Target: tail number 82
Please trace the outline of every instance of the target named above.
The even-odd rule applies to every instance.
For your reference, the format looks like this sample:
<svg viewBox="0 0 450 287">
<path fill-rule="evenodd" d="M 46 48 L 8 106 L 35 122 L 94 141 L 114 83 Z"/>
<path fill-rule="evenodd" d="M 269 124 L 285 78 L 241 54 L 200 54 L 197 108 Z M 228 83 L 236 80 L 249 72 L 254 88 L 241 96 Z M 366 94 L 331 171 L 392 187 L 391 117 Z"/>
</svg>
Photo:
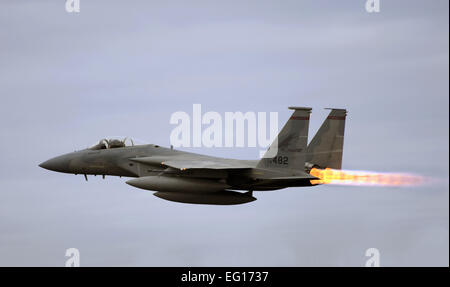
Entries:
<svg viewBox="0 0 450 287">
<path fill-rule="evenodd" d="M 275 164 L 287 165 L 288 163 L 288 157 L 286 156 L 277 156 L 273 157 L 271 162 Z"/>
</svg>

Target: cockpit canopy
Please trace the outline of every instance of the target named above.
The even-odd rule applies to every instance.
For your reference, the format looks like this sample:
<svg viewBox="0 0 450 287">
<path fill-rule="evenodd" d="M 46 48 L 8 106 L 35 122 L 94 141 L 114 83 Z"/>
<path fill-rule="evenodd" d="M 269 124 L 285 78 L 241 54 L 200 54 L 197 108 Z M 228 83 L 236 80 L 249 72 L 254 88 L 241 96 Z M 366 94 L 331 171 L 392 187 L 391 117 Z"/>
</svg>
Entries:
<svg viewBox="0 0 450 287">
<path fill-rule="evenodd" d="M 127 137 L 122 139 L 111 138 L 109 139 L 105 138 L 101 140 L 97 143 L 88 148 L 88 149 L 93 150 L 110 149 L 115 148 L 120 148 L 124 147 L 133 146 L 135 145 L 135 142 L 130 138 Z"/>
</svg>

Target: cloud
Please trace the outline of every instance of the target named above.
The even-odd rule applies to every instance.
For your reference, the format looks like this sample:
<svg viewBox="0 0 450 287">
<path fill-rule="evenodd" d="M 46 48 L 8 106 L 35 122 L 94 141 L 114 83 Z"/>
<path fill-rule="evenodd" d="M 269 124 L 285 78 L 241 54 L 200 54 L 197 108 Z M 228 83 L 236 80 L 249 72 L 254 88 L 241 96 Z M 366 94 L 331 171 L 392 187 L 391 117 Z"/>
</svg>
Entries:
<svg viewBox="0 0 450 287">
<path fill-rule="evenodd" d="M 448 1 L 392 1 L 384 3 L 380 14 L 366 14 L 363 1 L 286 1 L 281 4 L 270 1 L 226 1 L 212 4 L 208 1 L 164 2 L 142 1 L 133 6 L 120 1 L 82 1 L 79 15 L 66 14 L 63 3 L 3 1 L 0 5 L 0 96 L 0 120 L 2 160 L 0 167 L 0 265 L 64 265 L 65 248 L 80 248 L 82 265 L 213 266 L 217 265 L 324 266 L 364 266 L 366 248 L 379 247 L 383 265 L 448 265 L 448 52 Z M 201 103 L 204 111 L 278 111 L 280 126 L 290 116 L 287 106 L 304 105 L 314 107 L 310 135 L 315 133 L 326 114 L 322 107 L 346 107 L 349 111 L 345 141 L 344 168 L 411 172 L 443 178 L 439 185 L 408 189 L 322 186 L 256 193 L 257 201 L 247 205 L 227 207 L 182 205 L 161 200 L 148 193 L 135 190 L 118 178 L 91 178 L 87 184 L 81 176 L 51 173 L 37 167 L 40 162 L 59 154 L 83 148 L 108 135 L 132 136 L 163 145 L 169 145 L 171 113 L 181 110 L 191 113 L 193 103 Z M 257 158 L 260 149 L 201 149 L 193 151 L 222 157 Z"/>
</svg>

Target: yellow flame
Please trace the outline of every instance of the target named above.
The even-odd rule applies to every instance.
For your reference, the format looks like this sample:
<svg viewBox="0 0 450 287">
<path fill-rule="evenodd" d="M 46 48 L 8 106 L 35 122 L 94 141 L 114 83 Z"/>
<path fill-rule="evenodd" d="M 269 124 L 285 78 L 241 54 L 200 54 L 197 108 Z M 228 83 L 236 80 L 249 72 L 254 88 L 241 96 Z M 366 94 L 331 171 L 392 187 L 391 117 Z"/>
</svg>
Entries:
<svg viewBox="0 0 450 287">
<path fill-rule="evenodd" d="M 310 174 L 321 179 L 319 180 L 311 180 L 311 184 L 329 184 L 352 185 L 361 185 L 384 186 L 406 186 L 419 185 L 424 183 L 425 178 L 421 176 L 399 173 L 382 173 L 363 171 L 340 170 L 330 169 L 331 168 L 322 169 L 312 168 Z"/>
</svg>

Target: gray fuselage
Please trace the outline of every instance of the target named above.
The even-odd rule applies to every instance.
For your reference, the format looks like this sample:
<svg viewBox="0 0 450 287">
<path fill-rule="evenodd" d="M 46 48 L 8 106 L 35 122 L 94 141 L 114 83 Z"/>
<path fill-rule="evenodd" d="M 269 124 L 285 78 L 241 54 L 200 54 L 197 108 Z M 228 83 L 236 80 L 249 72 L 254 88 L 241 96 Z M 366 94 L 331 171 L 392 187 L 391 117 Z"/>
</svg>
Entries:
<svg viewBox="0 0 450 287">
<path fill-rule="evenodd" d="M 58 156 L 40 164 L 41 167 L 51 170 L 66 173 L 90 175 L 105 175 L 131 177 L 141 177 L 162 175 L 172 177 L 193 178 L 224 182 L 232 189 L 239 190 L 270 190 L 279 189 L 292 186 L 311 186 L 310 179 L 294 179 L 276 180 L 270 179 L 277 176 L 277 172 L 272 170 L 256 168 L 258 160 L 232 160 L 185 152 L 171 149 L 149 144 L 150 145 L 143 145 L 94 150 L 90 149 L 86 149 Z M 225 169 L 215 169 L 200 168 L 190 169 L 180 169 L 166 166 L 161 162 L 150 164 L 148 163 L 144 164 L 136 161 L 136 159 L 149 157 L 169 159 L 186 158 L 192 161 L 223 161 L 235 163 L 249 168 Z"/>
</svg>

